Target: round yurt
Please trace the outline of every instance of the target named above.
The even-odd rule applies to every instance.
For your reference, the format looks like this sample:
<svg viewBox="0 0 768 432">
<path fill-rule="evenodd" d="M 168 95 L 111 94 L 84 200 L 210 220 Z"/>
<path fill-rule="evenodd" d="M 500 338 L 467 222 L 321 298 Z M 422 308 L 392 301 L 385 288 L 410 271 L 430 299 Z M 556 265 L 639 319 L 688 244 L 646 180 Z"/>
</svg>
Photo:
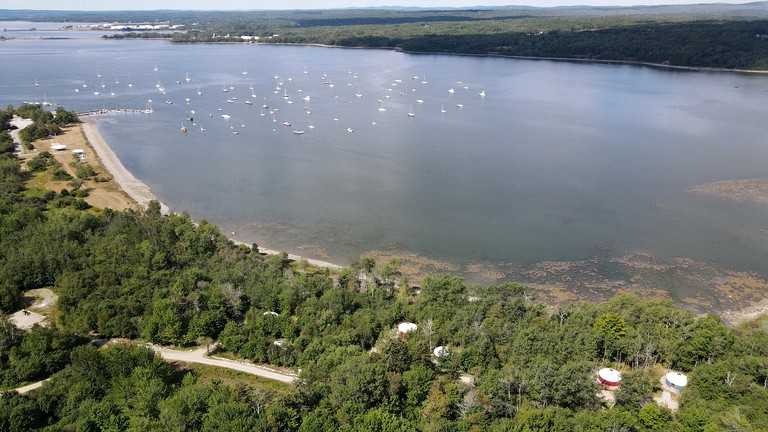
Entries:
<svg viewBox="0 0 768 432">
<path fill-rule="evenodd" d="M 417 325 L 413 323 L 407 322 L 403 322 L 397 325 L 397 332 L 400 334 L 404 334 L 411 331 L 415 331 L 417 329 Z"/>
<path fill-rule="evenodd" d="M 450 355 L 450 350 L 448 347 L 444 346 L 437 346 L 433 351 L 434 356 L 437 358 L 445 357 L 449 355 Z"/>
<path fill-rule="evenodd" d="M 665 375 L 665 384 L 669 387 L 678 391 L 687 386 L 688 380 L 687 376 L 681 373 L 671 371 Z"/>
<path fill-rule="evenodd" d="M 615 387 L 619 385 L 622 379 L 620 372 L 614 369 L 610 368 L 603 368 L 598 371 L 598 380 L 603 384 L 607 386 Z"/>
</svg>

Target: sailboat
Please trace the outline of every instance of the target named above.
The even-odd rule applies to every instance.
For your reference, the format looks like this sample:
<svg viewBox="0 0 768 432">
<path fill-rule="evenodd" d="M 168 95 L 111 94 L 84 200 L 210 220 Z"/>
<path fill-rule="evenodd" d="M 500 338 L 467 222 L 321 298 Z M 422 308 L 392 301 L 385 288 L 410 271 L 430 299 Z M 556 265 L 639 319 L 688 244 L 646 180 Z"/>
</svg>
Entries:
<svg viewBox="0 0 768 432">
<path fill-rule="evenodd" d="M 360 88 L 358 86 L 358 89 L 355 95 L 356 97 L 361 98 L 363 96 L 360 92 Z"/>
<path fill-rule="evenodd" d="M 191 77 L 190 77 L 188 72 L 187 72 L 185 77 L 185 81 L 188 82 L 192 81 L 191 80 Z"/>
<path fill-rule="evenodd" d="M 36 78 L 36 76 L 34 80 L 34 84 L 37 88 L 39 85 L 39 84 Z"/>
<path fill-rule="evenodd" d="M 308 72 L 307 67 L 306 69 L 306 65 L 305 67 L 304 65 L 302 73 L 305 74 L 309 73 Z"/>
<path fill-rule="evenodd" d="M 443 104 L 442 106 L 441 104 L 441 110 L 440 108 L 441 113 L 445 113 L 446 111 Z"/>
<path fill-rule="evenodd" d="M 156 63 L 154 66 L 154 69 L 152 69 L 156 72 L 160 70 L 159 69 Z"/>
<path fill-rule="evenodd" d="M 202 92 L 200 88 L 198 87 L 197 93 L 198 95 L 202 95 Z"/>
<path fill-rule="evenodd" d="M 412 105 L 409 106 L 409 111 L 407 115 L 410 117 L 415 117 L 415 113 L 412 112 Z"/>
<path fill-rule="evenodd" d="M 422 80 L 421 81 L 422 84 L 426 84 L 429 82 L 426 79 L 426 75 L 424 75 Z"/>
</svg>

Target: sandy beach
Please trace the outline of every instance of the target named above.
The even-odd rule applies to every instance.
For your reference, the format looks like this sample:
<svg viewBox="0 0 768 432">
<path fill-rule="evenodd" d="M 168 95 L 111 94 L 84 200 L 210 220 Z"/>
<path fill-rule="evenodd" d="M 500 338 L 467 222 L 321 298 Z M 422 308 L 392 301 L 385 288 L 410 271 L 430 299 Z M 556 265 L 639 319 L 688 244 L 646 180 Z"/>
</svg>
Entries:
<svg viewBox="0 0 768 432">
<path fill-rule="evenodd" d="M 97 154 L 103 167 L 111 174 L 115 181 L 120 187 L 126 193 L 137 203 L 145 209 L 151 200 L 160 201 L 161 211 L 164 215 L 169 213 L 169 208 L 156 197 L 144 183 L 139 180 L 125 168 L 112 150 L 106 143 L 98 131 L 95 119 L 81 118 L 83 122 L 82 127 L 84 133 L 87 139 Z"/>
<path fill-rule="evenodd" d="M 120 188 L 142 207 L 146 208 L 151 200 L 156 200 L 160 202 L 162 214 L 170 214 L 170 209 L 156 197 L 144 183 L 138 179 L 124 167 L 116 155 L 111 149 L 98 131 L 97 120 L 93 118 L 81 118 L 83 131 L 90 144 L 95 151 L 102 165 L 112 176 Z M 288 254 L 288 258 L 295 261 L 305 261 L 311 265 L 318 267 L 338 270 L 344 266 L 320 260 L 306 258 L 295 254 Z M 259 253 L 270 255 L 276 255 L 283 252 L 266 248 L 259 247 Z M 246 244 L 235 239 L 229 239 L 238 244 Z"/>
</svg>

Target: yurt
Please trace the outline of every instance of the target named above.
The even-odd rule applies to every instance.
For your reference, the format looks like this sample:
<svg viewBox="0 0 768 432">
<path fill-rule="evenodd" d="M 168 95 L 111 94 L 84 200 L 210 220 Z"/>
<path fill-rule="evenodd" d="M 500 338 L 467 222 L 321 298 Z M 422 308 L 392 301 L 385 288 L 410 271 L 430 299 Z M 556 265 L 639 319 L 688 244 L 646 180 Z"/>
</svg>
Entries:
<svg viewBox="0 0 768 432">
<path fill-rule="evenodd" d="M 397 325 L 397 333 L 401 335 L 411 331 L 415 331 L 417 329 L 417 325 L 413 323 L 407 322 L 403 322 Z"/>
<path fill-rule="evenodd" d="M 449 355 L 450 354 L 450 350 L 448 347 L 444 346 L 437 346 L 433 351 L 434 356 L 437 358 L 445 357 Z"/>
<path fill-rule="evenodd" d="M 615 387 L 619 385 L 622 379 L 620 372 L 614 369 L 610 368 L 603 368 L 598 371 L 598 380 L 603 384 L 607 386 Z"/>
<path fill-rule="evenodd" d="M 669 387 L 673 389 L 678 391 L 687 386 L 688 380 L 687 376 L 681 373 L 671 371 L 665 375 L 665 384 Z"/>
</svg>

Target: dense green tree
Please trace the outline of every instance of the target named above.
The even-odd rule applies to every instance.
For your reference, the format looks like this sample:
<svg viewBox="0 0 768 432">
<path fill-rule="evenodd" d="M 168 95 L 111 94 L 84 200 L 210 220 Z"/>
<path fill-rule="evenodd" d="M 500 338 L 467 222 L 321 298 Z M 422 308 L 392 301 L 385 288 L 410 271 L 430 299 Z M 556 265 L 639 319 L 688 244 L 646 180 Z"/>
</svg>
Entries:
<svg viewBox="0 0 768 432">
<path fill-rule="evenodd" d="M 647 398 L 650 398 L 654 392 L 656 386 L 653 377 L 648 371 L 642 370 L 632 370 L 623 374 L 620 388 L 615 393 L 617 403 L 627 409 L 636 411 L 640 410 Z"/>
</svg>

